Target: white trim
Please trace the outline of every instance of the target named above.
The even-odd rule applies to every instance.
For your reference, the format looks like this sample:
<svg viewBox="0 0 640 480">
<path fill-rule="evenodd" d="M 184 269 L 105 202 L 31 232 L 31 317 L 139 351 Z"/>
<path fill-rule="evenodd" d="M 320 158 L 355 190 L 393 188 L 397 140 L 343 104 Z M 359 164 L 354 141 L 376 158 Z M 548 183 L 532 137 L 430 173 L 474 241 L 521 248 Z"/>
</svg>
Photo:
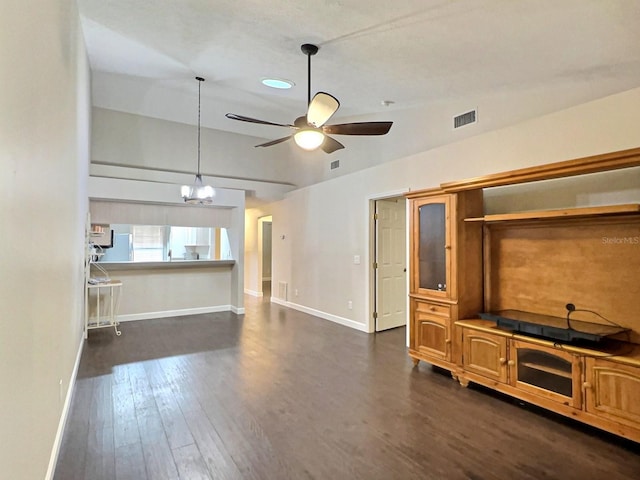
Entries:
<svg viewBox="0 0 640 480">
<path fill-rule="evenodd" d="M 59 422 L 50 457 L 48 468 L 45 476 L 45 480 L 52 480 L 54 474 L 60 451 L 62 440 L 67 419 L 70 409 L 78 371 L 84 344 L 84 336 L 81 334 L 81 339 L 72 373 L 70 378 L 65 400 Z"/>
<path fill-rule="evenodd" d="M 243 307 L 237 307 L 232 305 L 231 307 L 230 305 L 230 310 L 234 313 L 238 315 L 242 315 L 245 314 L 245 308 Z"/>
<path fill-rule="evenodd" d="M 305 313 L 349 327 L 353 329 L 368 333 L 367 329 L 367 325 L 342 317 L 331 314 L 308 307 L 290 302 L 285 301 L 271 296 L 271 302 L 300 311 Z"/>
<path fill-rule="evenodd" d="M 117 320 L 119 322 L 124 322 L 141 320 L 162 318 L 209 313 L 228 311 L 236 313 L 241 309 L 244 314 L 244 308 L 240 309 L 230 305 L 219 305 L 221 306 L 202 307 L 174 310 L 151 312 L 132 314 L 118 315 Z"/>
<path fill-rule="evenodd" d="M 403 197 L 412 190 L 408 186 L 407 188 L 390 191 L 375 194 L 371 194 L 366 197 L 366 200 L 382 200 L 392 198 Z"/>
<path fill-rule="evenodd" d="M 245 294 L 250 295 L 256 297 L 263 297 L 263 292 L 260 292 L 248 289 L 245 288 L 244 291 Z"/>
<path fill-rule="evenodd" d="M 371 251 L 371 247 L 375 244 L 376 231 L 373 216 L 375 213 L 375 201 L 403 197 L 412 190 L 408 186 L 407 188 L 368 195 L 365 199 L 366 203 L 365 232 L 368 232 L 366 240 L 367 244 L 365 250 L 365 260 L 368 267 L 365 271 L 365 279 L 367 287 L 365 296 L 366 316 L 366 333 L 374 333 L 376 327 L 373 313 L 376 306 L 371 294 L 375 284 L 375 272 L 373 267 L 373 263 L 375 258 L 375 252 Z M 410 215 L 408 204 L 405 197 L 406 225 L 406 264 L 407 268 L 406 283 L 406 292 L 409 292 L 409 263 L 410 259 L 409 242 L 409 224 Z M 407 327 L 409 324 L 409 298 L 407 294 L 406 306 L 407 318 Z M 409 328 L 407 328 L 407 347 L 409 344 Z"/>
</svg>

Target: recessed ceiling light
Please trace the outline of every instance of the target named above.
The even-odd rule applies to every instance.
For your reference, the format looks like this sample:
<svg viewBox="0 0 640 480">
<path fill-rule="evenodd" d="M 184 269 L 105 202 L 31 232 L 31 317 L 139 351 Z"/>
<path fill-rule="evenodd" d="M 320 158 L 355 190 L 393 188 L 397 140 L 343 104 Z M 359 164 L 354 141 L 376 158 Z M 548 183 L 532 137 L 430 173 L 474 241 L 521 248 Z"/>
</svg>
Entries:
<svg viewBox="0 0 640 480">
<path fill-rule="evenodd" d="M 284 79 L 270 78 L 263 78 L 261 81 L 263 84 L 269 87 L 279 89 L 289 89 L 296 84 L 292 81 Z"/>
</svg>

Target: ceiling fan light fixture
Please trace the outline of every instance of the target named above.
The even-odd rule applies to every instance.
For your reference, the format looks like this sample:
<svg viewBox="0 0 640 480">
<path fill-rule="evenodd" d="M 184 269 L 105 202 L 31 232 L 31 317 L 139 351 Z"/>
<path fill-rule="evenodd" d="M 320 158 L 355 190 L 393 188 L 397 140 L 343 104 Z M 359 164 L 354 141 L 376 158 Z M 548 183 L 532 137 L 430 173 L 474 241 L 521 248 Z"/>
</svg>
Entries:
<svg viewBox="0 0 640 480">
<path fill-rule="evenodd" d="M 197 158 L 197 171 L 193 185 L 183 185 L 181 188 L 181 195 L 185 203 L 191 204 L 208 205 L 213 204 L 213 198 L 215 194 L 214 190 L 211 186 L 203 184 L 202 177 L 200 173 L 200 133 L 201 128 L 200 119 L 201 93 L 201 84 L 205 79 L 201 77 L 194 77 L 198 82 L 198 103 Z"/>
<path fill-rule="evenodd" d="M 264 125 L 271 125 L 296 129 L 295 133 L 259 144 L 254 147 L 268 147 L 282 143 L 293 137 L 296 145 L 305 150 L 311 151 L 320 148 L 326 153 L 330 154 L 338 150 L 345 148 L 343 144 L 333 138 L 332 135 L 386 135 L 394 122 L 354 122 L 342 124 L 327 125 L 326 123 L 336 112 L 341 105 L 337 98 L 326 92 L 317 92 L 315 96 L 311 99 L 311 57 L 319 51 L 318 46 L 311 44 L 303 44 L 300 49 L 307 57 L 307 113 L 299 117 L 291 124 L 276 123 L 227 112 L 226 117 L 233 120 Z M 393 101 L 385 101 L 384 105 L 390 105 Z M 262 79 L 263 83 L 268 79 Z"/>
<path fill-rule="evenodd" d="M 325 140 L 325 136 L 323 132 L 319 129 L 308 128 L 299 130 L 294 136 L 294 140 L 297 145 L 302 148 L 309 151 L 314 150 L 320 147 Z"/>
<path fill-rule="evenodd" d="M 272 78 L 263 78 L 261 81 L 262 84 L 268 87 L 278 89 L 288 89 L 292 88 L 295 84 L 294 82 L 286 79 Z"/>
</svg>

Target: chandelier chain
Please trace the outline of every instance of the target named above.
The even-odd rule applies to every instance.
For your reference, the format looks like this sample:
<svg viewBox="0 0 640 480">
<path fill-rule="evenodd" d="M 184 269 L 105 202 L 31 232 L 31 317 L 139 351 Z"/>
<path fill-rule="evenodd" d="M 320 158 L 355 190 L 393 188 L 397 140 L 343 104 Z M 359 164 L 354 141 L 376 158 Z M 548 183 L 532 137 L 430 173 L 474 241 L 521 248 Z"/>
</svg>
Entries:
<svg viewBox="0 0 640 480">
<path fill-rule="evenodd" d="M 200 137 L 201 133 L 201 88 L 202 79 L 198 77 L 198 128 L 197 151 L 197 160 L 198 162 L 197 175 L 200 176 L 200 149 L 201 151 L 200 145 L 201 141 Z"/>
</svg>

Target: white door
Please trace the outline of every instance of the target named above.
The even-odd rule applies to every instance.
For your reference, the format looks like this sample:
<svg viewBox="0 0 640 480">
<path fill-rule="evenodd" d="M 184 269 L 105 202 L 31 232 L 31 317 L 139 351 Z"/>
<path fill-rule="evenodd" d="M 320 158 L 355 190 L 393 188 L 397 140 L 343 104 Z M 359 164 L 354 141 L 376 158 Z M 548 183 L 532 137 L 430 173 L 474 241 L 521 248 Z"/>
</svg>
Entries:
<svg viewBox="0 0 640 480">
<path fill-rule="evenodd" d="M 381 200 L 376 201 L 376 266 L 376 331 L 379 331 L 406 325 L 406 299 L 407 295 L 406 286 L 406 223 L 405 198 Z"/>
</svg>

